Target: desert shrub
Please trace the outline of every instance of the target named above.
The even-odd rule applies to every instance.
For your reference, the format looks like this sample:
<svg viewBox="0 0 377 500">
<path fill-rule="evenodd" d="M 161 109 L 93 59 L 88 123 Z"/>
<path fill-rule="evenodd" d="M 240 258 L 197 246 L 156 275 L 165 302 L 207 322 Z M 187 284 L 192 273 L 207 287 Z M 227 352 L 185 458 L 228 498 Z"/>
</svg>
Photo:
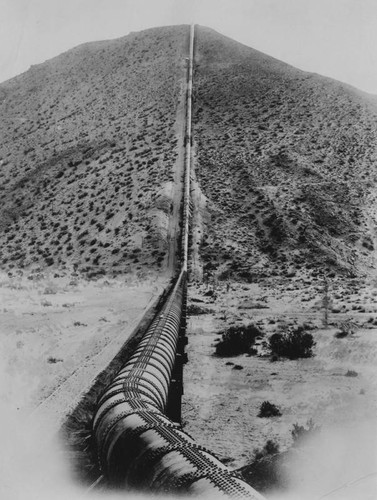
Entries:
<svg viewBox="0 0 377 500">
<path fill-rule="evenodd" d="M 252 461 L 238 471 L 243 479 L 259 491 L 265 492 L 274 487 L 282 488 L 284 485 L 284 477 L 280 466 L 281 456 L 278 443 L 268 439 L 263 448 L 258 449 L 254 449 Z"/>
<path fill-rule="evenodd" d="M 278 453 L 279 453 L 279 444 L 271 440 L 267 440 L 263 448 L 259 449 L 254 449 L 254 460 L 260 460 L 260 459 L 270 455 L 274 455 Z"/>
<path fill-rule="evenodd" d="M 298 446 L 302 445 L 303 441 L 312 436 L 316 434 L 320 431 L 320 427 L 317 426 L 311 418 L 306 422 L 306 426 L 297 423 L 293 424 L 293 429 L 292 427 L 291 433 L 293 441 L 293 446 Z"/>
<path fill-rule="evenodd" d="M 63 359 L 59 358 L 52 357 L 50 356 L 47 360 L 48 363 L 53 364 L 60 362 L 63 362 Z"/>
<path fill-rule="evenodd" d="M 268 418 L 282 415 L 279 408 L 275 405 L 273 404 L 268 401 L 264 401 L 261 405 L 259 410 L 258 417 L 263 418 Z"/>
<path fill-rule="evenodd" d="M 312 330 L 316 329 L 316 326 L 313 324 L 309 322 L 304 322 L 302 326 L 304 329 L 305 330 Z"/>
<path fill-rule="evenodd" d="M 222 332 L 221 331 L 222 337 L 220 341 L 216 346 L 216 356 L 233 356 L 245 353 L 250 353 L 256 337 L 263 335 L 263 333 L 255 324 L 250 324 L 245 326 L 233 326 Z"/>
<path fill-rule="evenodd" d="M 248 271 L 242 271 L 238 273 L 238 276 L 248 283 L 252 283 L 255 279 L 255 273 Z"/>
<path fill-rule="evenodd" d="M 288 488 L 287 475 L 292 463 L 292 458 L 297 461 L 297 455 L 298 451 L 305 454 L 305 446 L 307 437 L 315 436 L 320 430 L 310 418 L 305 426 L 297 423 L 293 425 L 292 434 L 293 442 L 292 447 L 285 451 L 279 451 L 279 444 L 269 439 L 262 448 L 253 450 L 252 460 L 248 464 L 237 471 L 246 482 L 263 494 L 278 490 L 283 491 Z"/>
<path fill-rule="evenodd" d="M 356 329 L 356 325 L 351 319 L 347 319 L 347 320 L 340 322 L 338 326 L 339 326 L 339 331 L 336 332 L 335 335 L 336 338 L 343 338 L 349 335 L 351 335 L 355 333 Z"/>
<path fill-rule="evenodd" d="M 209 314 L 214 311 L 210 309 L 196 305 L 197 304 L 190 304 L 187 308 L 187 314 L 190 315 L 194 315 Z"/>
<path fill-rule="evenodd" d="M 292 359 L 305 358 L 313 356 L 313 352 L 312 350 L 315 344 L 312 334 L 306 332 L 305 328 L 303 326 L 299 326 L 294 328 L 287 327 L 286 331 L 280 333 L 276 333 L 271 336 L 269 340 L 269 347 L 271 354 Z"/>
</svg>

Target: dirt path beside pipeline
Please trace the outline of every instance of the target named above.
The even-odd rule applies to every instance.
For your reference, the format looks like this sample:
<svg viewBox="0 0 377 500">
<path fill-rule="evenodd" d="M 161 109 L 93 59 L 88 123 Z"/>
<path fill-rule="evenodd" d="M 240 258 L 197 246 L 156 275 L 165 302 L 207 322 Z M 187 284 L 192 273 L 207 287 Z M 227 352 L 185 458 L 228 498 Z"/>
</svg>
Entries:
<svg viewBox="0 0 377 500">
<path fill-rule="evenodd" d="M 47 274 L 27 276 L 9 276 L 3 274 L 0 281 L 0 355 L 2 377 L 0 396 L 2 404 L 26 417 L 33 416 L 33 420 L 46 431 L 48 427 L 55 432 L 67 413 L 72 409 L 100 371 L 104 369 L 133 331 L 148 306 L 162 291 L 164 280 L 153 277 L 141 281 L 135 277 L 110 279 L 102 278 L 95 281 L 85 281 L 79 277 Z"/>
</svg>

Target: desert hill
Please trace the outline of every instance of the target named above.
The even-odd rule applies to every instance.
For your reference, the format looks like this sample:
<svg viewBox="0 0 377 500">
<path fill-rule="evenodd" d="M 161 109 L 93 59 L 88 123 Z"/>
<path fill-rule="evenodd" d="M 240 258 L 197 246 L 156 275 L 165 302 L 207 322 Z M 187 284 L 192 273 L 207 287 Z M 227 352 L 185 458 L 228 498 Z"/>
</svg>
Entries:
<svg viewBox="0 0 377 500">
<path fill-rule="evenodd" d="M 236 276 L 251 279 L 256 275 L 272 275 L 293 276 L 297 270 L 308 269 L 310 274 L 356 273 L 374 270 L 377 225 L 375 210 L 377 170 L 377 106 L 373 97 L 344 84 L 318 75 L 304 72 L 238 43 L 207 28 L 197 27 L 194 85 L 194 125 L 196 152 L 195 168 L 198 181 L 206 200 L 202 236 L 197 239 L 204 268 L 220 276 Z"/>
<path fill-rule="evenodd" d="M 0 153 L 1 177 L 0 260 L 2 267 L 53 266 L 72 266 L 88 273 L 139 271 L 166 268 L 177 228 L 179 197 L 179 142 L 182 138 L 182 86 L 189 29 L 184 26 L 151 29 L 116 40 L 83 44 L 0 85 Z M 249 280 L 258 275 L 293 276 L 298 269 L 317 275 L 344 272 L 351 275 L 373 271 L 375 263 L 376 229 L 375 201 L 377 118 L 376 99 L 345 84 L 297 69 L 203 27 L 196 26 L 194 93 L 194 166 L 202 203 L 199 217 L 194 217 L 194 248 L 204 271 Z"/>
<path fill-rule="evenodd" d="M 42 64 L 30 68 L 27 72 L 0 85 L 0 190 L 0 262 L 4 268 L 35 266 L 69 266 L 91 273 L 110 271 L 117 273 L 132 270 L 163 269 L 167 262 L 169 219 L 173 201 L 172 186 L 176 169 L 178 125 L 177 114 L 189 32 L 186 26 L 153 29 L 131 34 L 116 40 L 84 44 Z"/>
</svg>

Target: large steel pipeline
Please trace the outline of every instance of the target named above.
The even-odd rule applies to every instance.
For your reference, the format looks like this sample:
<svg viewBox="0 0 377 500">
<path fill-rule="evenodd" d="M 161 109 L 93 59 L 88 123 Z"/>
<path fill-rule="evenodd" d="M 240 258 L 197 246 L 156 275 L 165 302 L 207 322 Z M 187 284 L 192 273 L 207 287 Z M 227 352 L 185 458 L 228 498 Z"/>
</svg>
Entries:
<svg viewBox="0 0 377 500">
<path fill-rule="evenodd" d="M 164 493 L 180 493 L 242 499 L 263 499 L 258 493 L 233 473 L 209 452 L 199 445 L 187 434 L 183 431 L 179 423 L 173 422 L 164 413 L 168 400 L 170 382 L 175 363 L 176 353 L 179 344 L 180 328 L 183 319 L 182 312 L 186 283 L 186 272 L 182 271 L 165 304 L 158 314 L 130 359 L 117 375 L 100 400 L 94 421 L 94 431 L 100 465 L 103 474 L 111 485 L 121 488 L 143 490 Z"/>
<path fill-rule="evenodd" d="M 191 25 L 190 30 L 189 59 L 188 58 L 187 79 L 186 110 L 185 137 L 185 158 L 184 181 L 183 206 L 183 215 L 182 219 L 183 223 L 182 234 L 182 269 L 187 271 L 188 261 L 189 234 L 190 212 L 190 200 L 191 178 L 191 143 L 192 139 L 191 135 L 192 119 L 192 91 L 193 71 L 194 49 L 194 42 L 195 30 L 194 25 Z"/>
<path fill-rule="evenodd" d="M 208 451 L 196 443 L 182 428 L 180 424 L 168 418 L 173 412 L 171 408 L 180 404 L 183 355 L 185 340 L 185 305 L 187 289 L 187 260 L 189 220 L 189 204 L 190 156 L 191 128 L 186 129 L 190 137 L 186 144 L 186 160 L 182 239 L 182 269 L 164 304 L 147 330 L 132 356 L 116 376 L 99 401 L 93 424 L 93 429 L 101 471 L 109 484 L 121 488 L 143 490 L 156 493 L 178 493 L 221 498 L 250 499 L 263 500 L 262 496 L 230 470 Z M 190 32 L 190 53 L 189 78 L 192 83 L 192 66 L 194 39 L 194 29 L 192 25 Z M 191 89 L 187 94 L 190 101 L 190 128 L 191 124 Z"/>
</svg>

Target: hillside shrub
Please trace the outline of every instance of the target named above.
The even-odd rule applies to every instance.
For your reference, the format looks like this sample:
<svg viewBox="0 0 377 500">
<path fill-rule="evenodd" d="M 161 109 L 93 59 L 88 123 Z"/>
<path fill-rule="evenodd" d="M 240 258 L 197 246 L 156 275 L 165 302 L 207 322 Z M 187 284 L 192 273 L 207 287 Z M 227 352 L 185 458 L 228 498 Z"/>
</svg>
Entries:
<svg viewBox="0 0 377 500">
<path fill-rule="evenodd" d="M 244 480 L 259 492 L 268 494 L 273 491 L 284 491 L 288 488 L 287 477 L 291 466 L 297 462 L 297 452 L 303 457 L 307 457 L 307 438 L 315 437 L 320 432 L 321 428 L 315 425 L 311 418 L 307 421 L 306 425 L 294 424 L 291 432 L 293 440 L 292 446 L 288 450 L 280 451 L 278 442 L 267 440 L 264 446 L 258 449 L 254 449 L 251 461 L 245 466 L 238 470 Z"/>
<path fill-rule="evenodd" d="M 279 453 L 279 444 L 276 442 L 271 440 L 267 440 L 263 448 L 258 449 L 254 449 L 254 460 L 259 460 L 267 456 L 275 455 L 275 454 Z"/>
<path fill-rule="evenodd" d="M 351 319 L 347 319 L 347 320 L 340 322 L 338 326 L 339 326 L 339 330 L 335 333 L 335 337 L 338 338 L 343 338 L 349 335 L 353 335 L 356 331 L 357 326 Z"/>
<path fill-rule="evenodd" d="M 259 410 L 258 417 L 263 418 L 268 418 L 282 415 L 280 410 L 277 406 L 273 404 L 268 401 L 264 401 L 261 405 Z"/>
<path fill-rule="evenodd" d="M 293 445 L 291 446 L 297 447 L 301 446 L 308 438 L 316 435 L 320 431 L 320 427 L 316 425 L 312 419 L 310 419 L 306 422 L 306 426 L 297 423 L 293 424 L 293 429 L 292 427 L 291 433 L 293 441 Z"/>
<path fill-rule="evenodd" d="M 284 478 L 284 474 L 280 466 L 282 462 L 281 458 L 282 454 L 279 449 L 279 445 L 276 441 L 268 440 L 262 448 L 253 450 L 253 456 L 252 461 L 238 471 L 243 479 L 245 481 L 261 492 L 267 492 L 275 487 L 282 489 L 285 483 Z"/>
<path fill-rule="evenodd" d="M 59 358 L 51 357 L 52 356 L 48 357 L 47 362 L 51 364 L 54 364 L 59 362 L 63 362 L 63 359 Z"/>
<path fill-rule="evenodd" d="M 187 308 L 187 314 L 191 316 L 192 315 L 196 315 L 209 314 L 214 312 L 214 311 L 208 308 L 199 306 L 199 305 L 194 304 L 190 304 Z"/>
<path fill-rule="evenodd" d="M 287 327 L 286 331 L 280 333 L 276 333 L 271 336 L 269 340 L 269 348 L 273 356 L 285 357 L 291 360 L 301 358 L 307 358 L 313 356 L 313 352 L 312 350 L 315 344 L 312 334 L 308 333 L 303 326 L 299 326 L 295 328 Z"/>
<path fill-rule="evenodd" d="M 222 334 L 222 338 L 216 346 L 216 355 L 224 357 L 229 356 L 235 356 L 240 354 L 256 352 L 252 348 L 255 342 L 256 337 L 264 335 L 263 333 L 255 324 L 251 324 L 244 326 L 233 326 L 220 333 Z"/>
</svg>

